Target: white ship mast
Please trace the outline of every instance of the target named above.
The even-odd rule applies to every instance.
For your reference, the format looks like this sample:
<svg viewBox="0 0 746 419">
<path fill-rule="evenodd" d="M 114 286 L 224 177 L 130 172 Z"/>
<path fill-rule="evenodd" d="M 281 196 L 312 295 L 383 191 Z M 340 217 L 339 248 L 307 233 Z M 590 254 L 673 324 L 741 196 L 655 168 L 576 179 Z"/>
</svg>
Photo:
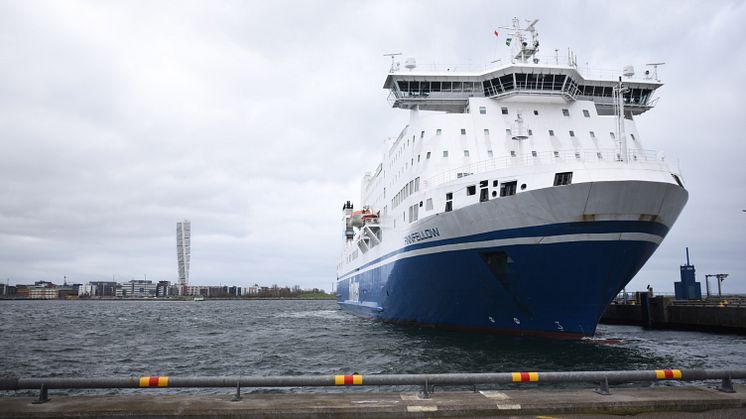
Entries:
<svg viewBox="0 0 746 419">
<path fill-rule="evenodd" d="M 506 44 L 511 47 L 511 59 L 513 64 L 517 60 L 522 63 L 527 63 L 529 59 L 535 56 L 539 49 L 538 33 L 536 32 L 535 25 L 539 20 L 535 19 L 525 28 L 520 28 L 520 19 L 514 16 L 512 23 L 512 27 L 500 27 L 498 28 L 509 30 L 510 36 L 506 39 Z M 538 64 L 538 58 L 534 58 L 534 62 Z M 517 40 L 514 44 L 513 40 Z"/>
</svg>

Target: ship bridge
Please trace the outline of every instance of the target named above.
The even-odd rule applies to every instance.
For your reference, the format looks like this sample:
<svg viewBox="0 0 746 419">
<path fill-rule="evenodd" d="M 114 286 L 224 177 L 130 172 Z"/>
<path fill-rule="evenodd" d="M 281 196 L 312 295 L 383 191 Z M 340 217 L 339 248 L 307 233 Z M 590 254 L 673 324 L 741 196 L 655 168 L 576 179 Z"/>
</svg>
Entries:
<svg viewBox="0 0 746 419">
<path fill-rule="evenodd" d="M 652 108 L 656 104 L 652 93 L 663 84 L 652 78 L 634 79 L 629 74 L 623 78 L 621 74 L 615 78 L 610 74 L 606 77 L 584 77 L 574 66 L 549 65 L 538 63 L 519 63 L 481 72 L 470 73 L 462 72 L 453 72 L 448 69 L 431 71 L 409 71 L 393 68 L 387 77 L 383 87 L 390 90 L 389 101 L 394 108 L 429 110 L 464 113 L 470 97 L 485 97 L 501 100 L 516 96 L 533 96 L 537 98 L 557 97 L 567 102 L 578 100 L 590 100 L 594 102 L 600 115 L 614 113 L 614 89 L 619 85 L 620 76 L 626 90 L 624 94 L 625 111 L 635 115 L 640 114 Z"/>
<path fill-rule="evenodd" d="M 524 28 L 519 19 L 514 18 L 512 27 L 499 27 L 510 32 L 505 43 L 511 47 L 510 64 L 480 71 L 462 71 L 455 66 L 436 68 L 418 69 L 414 58 L 406 58 L 403 70 L 393 58 L 401 53 L 385 54 L 392 57 L 392 65 L 383 87 L 390 90 L 389 100 L 394 108 L 431 110 L 461 113 L 467 110 L 469 97 L 484 97 L 502 100 L 517 96 L 524 100 L 534 98 L 539 101 L 549 98 L 559 98 L 567 102 L 578 100 L 594 101 L 599 115 L 614 114 L 618 101 L 615 97 L 618 92 L 622 94 L 626 114 L 638 115 L 652 108 L 656 101 L 652 96 L 653 92 L 662 85 L 657 76 L 657 66 L 665 63 L 647 64 L 653 68 L 645 71 L 643 78 L 635 77 L 633 66 L 625 66 L 621 74 L 614 72 L 594 74 L 589 71 L 581 73 L 578 69 L 576 57 L 568 50 L 566 62 L 561 63 L 557 49 L 553 57 L 541 57 L 537 55 L 540 45 L 536 28 L 537 19 Z"/>
</svg>

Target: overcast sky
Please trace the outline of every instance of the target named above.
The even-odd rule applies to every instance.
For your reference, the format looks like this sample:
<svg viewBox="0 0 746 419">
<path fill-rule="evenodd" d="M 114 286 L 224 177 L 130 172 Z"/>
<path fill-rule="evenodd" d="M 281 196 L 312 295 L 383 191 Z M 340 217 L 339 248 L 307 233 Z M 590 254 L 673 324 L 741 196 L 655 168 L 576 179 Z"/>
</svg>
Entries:
<svg viewBox="0 0 746 419">
<path fill-rule="evenodd" d="M 744 134 L 746 46 L 746 6 L 745 2 L 551 1 L 544 2 L 446 1 L 289 2 L 277 1 L 204 2 L 126 1 L 0 1 L 0 280 L 26 284 L 37 280 L 85 282 L 91 280 L 176 280 L 175 224 L 184 217 L 192 222 L 192 284 L 293 285 L 330 289 L 342 243 L 341 205 L 344 200 L 359 201 L 360 176 L 379 162 L 385 137 L 396 136 L 408 119 L 407 112 L 389 108 L 382 85 L 390 63 L 383 53 L 402 52 L 422 63 L 482 65 L 507 54 L 507 46 L 492 33 L 501 25 L 510 25 L 512 17 L 537 18 L 544 55 L 573 48 L 580 64 L 605 70 L 660 61 L 663 82 L 657 107 L 637 119 L 645 148 L 662 151 L 682 169 L 691 198 L 677 224 L 628 289 L 642 289 L 651 283 L 656 291 L 671 292 L 688 245 L 700 280 L 708 273 L 729 273 L 724 290 L 746 293 L 746 139 Z"/>
</svg>

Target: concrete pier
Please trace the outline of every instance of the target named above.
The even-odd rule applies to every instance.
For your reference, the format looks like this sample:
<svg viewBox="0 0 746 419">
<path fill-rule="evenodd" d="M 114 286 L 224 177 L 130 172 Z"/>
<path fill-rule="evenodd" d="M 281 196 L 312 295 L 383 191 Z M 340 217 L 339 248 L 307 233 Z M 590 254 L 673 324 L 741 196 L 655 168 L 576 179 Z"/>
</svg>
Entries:
<svg viewBox="0 0 746 419">
<path fill-rule="evenodd" d="M 527 417 L 541 415 L 559 417 L 577 417 L 615 415 L 638 415 L 642 417 L 714 417 L 731 418 L 746 417 L 746 385 L 735 385 L 736 393 L 726 393 L 705 386 L 682 385 L 678 386 L 628 387 L 612 387 L 610 395 L 597 394 L 589 388 L 571 389 L 532 388 L 515 390 L 495 390 L 447 392 L 434 392 L 427 400 L 418 393 L 385 393 L 353 391 L 326 393 L 245 394 L 240 401 L 230 401 L 231 395 L 165 395 L 146 392 L 140 395 L 112 396 L 69 396 L 50 394 L 50 402 L 32 405 L 34 398 L 6 396 L 0 397 L 0 418 L 37 418 L 64 417 L 90 418 L 125 417 L 158 418 L 186 417 L 217 418 L 264 417 L 331 418 L 428 417 L 475 417 L 496 416 Z"/>
<path fill-rule="evenodd" d="M 689 301 L 677 301 L 670 297 L 659 296 L 648 298 L 643 298 L 631 304 L 610 304 L 601 319 L 601 323 L 637 325 L 652 329 L 665 329 L 690 330 L 711 332 L 746 334 L 746 300 L 742 298 L 730 298 Z M 646 293 L 641 296 L 647 297 Z"/>
</svg>

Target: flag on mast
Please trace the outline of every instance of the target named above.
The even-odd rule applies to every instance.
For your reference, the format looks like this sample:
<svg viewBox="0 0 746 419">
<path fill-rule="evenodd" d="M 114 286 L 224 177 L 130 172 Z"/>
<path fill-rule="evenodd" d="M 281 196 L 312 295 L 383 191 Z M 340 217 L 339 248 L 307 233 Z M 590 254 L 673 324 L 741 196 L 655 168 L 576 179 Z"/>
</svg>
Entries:
<svg viewBox="0 0 746 419">
<path fill-rule="evenodd" d="M 498 37 L 499 37 L 499 35 L 498 31 L 494 31 L 495 36 Z"/>
</svg>

